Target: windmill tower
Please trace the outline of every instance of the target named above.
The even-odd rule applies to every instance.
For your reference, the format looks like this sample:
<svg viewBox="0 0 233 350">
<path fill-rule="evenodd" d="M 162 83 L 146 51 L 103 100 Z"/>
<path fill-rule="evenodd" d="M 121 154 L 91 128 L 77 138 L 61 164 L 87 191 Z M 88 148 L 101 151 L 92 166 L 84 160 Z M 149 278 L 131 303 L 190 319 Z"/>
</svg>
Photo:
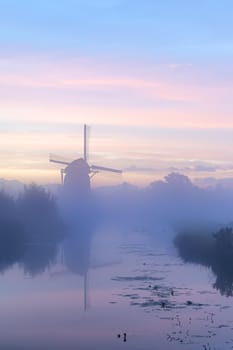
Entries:
<svg viewBox="0 0 233 350">
<path fill-rule="evenodd" d="M 83 157 L 72 160 L 74 161 L 69 162 L 57 159 L 56 157 L 50 156 L 50 162 L 57 163 L 65 166 L 66 167 L 61 169 L 61 181 L 64 186 L 65 192 L 75 193 L 79 193 L 79 195 L 87 195 L 90 191 L 90 180 L 93 176 L 99 172 L 105 171 L 108 172 L 121 174 L 123 172 L 120 170 L 106 167 L 95 165 L 88 165 L 87 148 L 87 127 L 88 126 L 84 125 L 84 138 Z"/>
</svg>

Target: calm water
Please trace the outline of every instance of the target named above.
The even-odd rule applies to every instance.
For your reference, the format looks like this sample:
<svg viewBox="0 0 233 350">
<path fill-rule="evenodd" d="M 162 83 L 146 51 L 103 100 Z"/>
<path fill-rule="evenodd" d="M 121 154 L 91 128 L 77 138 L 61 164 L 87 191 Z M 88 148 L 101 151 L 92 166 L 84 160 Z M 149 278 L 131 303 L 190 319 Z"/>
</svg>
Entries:
<svg viewBox="0 0 233 350">
<path fill-rule="evenodd" d="M 86 257 L 84 252 L 82 261 L 73 259 L 72 266 L 84 264 L 81 268 L 71 268 L 71 263 L 67 264 L 65 253 L 62 249 L 56 264 L 44 273 L 32 278 L 26 274 L 17 266 L 1 275 L 0 298 L 0 348 L 5 350 L 22 349 L 100 349 L 172 349 L 231 349 L 233 345 L 233 323 L 232 298 L 223 297 L 211 287 L 215 279 L 208 269 L 193 265 L 184 265 L 171 245 L 160 244 L 144 234 L 112 235 L 100 233 L 93 238 L 90 256 Z M 123 333 L 127 333 L 125 343 Z M 86 296 L 83 290 L 86 284 Z"/>
</svg>

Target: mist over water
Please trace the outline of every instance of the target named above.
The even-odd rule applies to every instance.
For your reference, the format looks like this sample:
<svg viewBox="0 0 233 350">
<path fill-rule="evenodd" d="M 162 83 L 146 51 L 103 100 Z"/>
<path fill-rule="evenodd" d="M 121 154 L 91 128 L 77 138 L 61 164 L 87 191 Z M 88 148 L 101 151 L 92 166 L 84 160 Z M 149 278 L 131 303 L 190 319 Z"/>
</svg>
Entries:
<svg viewBox="0 0 233 350">
<path fill-rule="evenodd" d="M 78 320 L 79 328 L 74 330 L 82 341 L 82 348 L 93 349 L 91 339 L 95 339 L 96 335 L 92 333 L 92 322 L 105 324 L 106 334 L 102 334 L 103 329 L 98 323 L 98 330 L 102 335 L 98 342 L 98 349 L 119 348 L 124 342 L 123 332 L 127 331 L 127 342 L 129 349 L 139 349 L 139 343 L 135 342 L 141 329 L 143 339 L 148 349 L 152 349 L 154 343 L 146 339 L 146 334 L 155 331 L 148 324 L 148 316 L 152 325 L 159 328 L 162 323 L 165 331 L 161 336 L 160 349 L 179 349 L 180 344 L 186 344 L 191 349 L 216 342 L 221 343 L 223 338 L 221 324 L 229 328 L 228 313 L 219 321 L 217 305 L 225 305 L 225 301 L 218 298 L 233 296 L 232 246 L 233 238 L 231 227 L 232 213 L 233 191 L 219 187 L 213 188 L 201 188 L 195 185 L 185 176 L 173 172 L 160 181 L 156 181 L 144 188 L 139 188 L 126 183 L 112 187 L 105 187 L 92 190 L 88 196 L 79 196 L 74 192 L 67 193 L 62 186 L 53 195 L 44 187 L 33 184 L 26 187 L 13 197 L 4 191 L 0 192 L 0 269 L 6 278 L 17 269 L 26 276 L 33 277 L 34 283 L 47 275 L 49 279 L 50 288 L 60 285 L 58 290 L 53 289 L 54 299 L 59 298 L 60 289 L 68 297 L 67 301 L 62 301 L 69 309 L 68 301 L 70 297 L 70 307 L 74 309 L 78 295 L 82 307 L 76 312 L 88 314 L 88 325 Z M 75 348 L 76 337 L 67 340 L 61 331 L 60 341 L 60 350 L 68 343 L 68 349 Z M 135 322 L 129 317 L 120 322 L 124 314 L 122 307 L 135 313 Z M 197 317 L 203 317 L 203 326 L 211 332 L 203 335 Z M 193 263 L 208 269 L 201 271 L 186 263 Z M 91 338 L 81 336 L 81 331 L 92 334 Z M 208 271 L 212 272 L 214 281 L 208 281 Z M 213 322 L 217 322 L 216 329 L 212 331 Z M 47 282 L 42 282 L 41 286 L 46 289 Z M 143 317 L 146 327 L 139 322 Z M 50 347 L 54 349 L 59 348 L 57 344 Z M 116 344 L 118 332 L 121 336 Z M 80 279 L 81 291 L 77 284 Z M 211 316 L 205 320 L 206 313 Z M 98 310 L 99 304 L 104 310 Z M 63 320 L 63 311 L 59 311 Z M 103 338 L 107 345 L 103 347 Z"/>
<path fill-rule="evenodd" d="M 171 242 L 175 235 L 179 233 L 198 231 L 200 236 L 204 239 L 206 233 L 211 232 L 231 224 L 232 218 L 233 196 L 233 190 L 227 190 L 221 187 L 209 188 L 201 188 L 193 184 L 186 176 L 176 173 L 171 173 L 162 180 L 154 182 L 144 188 L 139 188 L 126 183 L 117 186 L 101 188 L 94 190 L 87 196 L 83 195 L 78 197 L 76 193 L 67 193 L 61 186 L 56 195 L 51 195 L 45 188 L 35 185 L 25 186 L 24 191 L 14 198 L 2 190 L 0 194 L 0 210 L 1 232 L 0 236 L 2 253 L 0 258 L 2 270 L 18 262 L 26 272 L 32 275 L 42 272 L 48 267 L 56 262 L 58 252 L 62 246 L 64 257 L 71 269 L 84 269 L 81 264 L 88 265 L 91 242 L 96 230 L 105 229 L 128 232 L 137 231 L 146 232 L 159 241 Z M 75 255 L 77 267 L 71 266 Z"/>
</svg>

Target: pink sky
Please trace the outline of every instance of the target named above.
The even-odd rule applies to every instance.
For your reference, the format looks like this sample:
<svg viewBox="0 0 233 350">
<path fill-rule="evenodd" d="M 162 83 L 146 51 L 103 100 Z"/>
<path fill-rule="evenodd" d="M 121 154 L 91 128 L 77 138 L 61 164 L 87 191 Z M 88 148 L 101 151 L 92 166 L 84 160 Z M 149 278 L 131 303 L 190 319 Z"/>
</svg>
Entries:
<svg viewBox="0 0 233 350">
<path fill-rule="evenodd" d="M 3 130 L 0 142 L 3 151 L 1 177 L 25 181 L 52 182 L 59 181 L 59 169 L 48 163 L 48 156 L 50 152 L 74 158 L 79 157 L 82 150 L 82 123 L 93 125 L 90 143 L 91 159 L 105 165 L 126 169 L 131 167 L 156 168 L 156 172 L 136 171 L 124 172 L 123 177 L 111 179 L 103 175 L 93 184 L 127 181 L 144 184 L 167 173 L 169 167 L 185 168 L 192 160 L 212 163 L 231 162 L 231 143 L 229 135 L 225 139 L 225 135 L 233 126 L 231 101 L 232 95 L 232 82 L 225 82 L 219 71 L 218 65 L 178 64 L 172 63 L 160 64 L 124 60 L 120 61 L 109 60 L 105 66 L 104 61 L 99 58 L 95 60 L 65 57 L 57 59 L 47 56 L 36 57 L 21 55 L 0 60 L 0 80 L 1 126 Z M 218 177 L 231 176 L 231 171 L 221 170 L 213 175 Z M 217 142 L 210 132 L 212 128 L 214 135 L 217 129 L 220 136 Z M 208 172 L 199 173 L 198 176 L 208 176 Z M 202 135 L 200 143 L 198 133 L 199 129 Z M 195 172 L 190 171 L 188 175 L 195 176 Z M 135 157 L 129 156 L 134 151 Z M 117 126 L 116 133 L 113 126 Z M 144 156 L 149 153 L 149 157 Z"/>
</svg>

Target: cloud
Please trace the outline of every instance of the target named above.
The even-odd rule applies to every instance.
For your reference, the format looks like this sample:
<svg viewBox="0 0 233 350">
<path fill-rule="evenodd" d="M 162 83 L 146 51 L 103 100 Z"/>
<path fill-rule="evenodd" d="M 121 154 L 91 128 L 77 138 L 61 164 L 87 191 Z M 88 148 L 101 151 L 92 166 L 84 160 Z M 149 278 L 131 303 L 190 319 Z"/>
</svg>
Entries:
<svg viewBox="0 0 233 350">
<path fill-rule="evenodd" d="M 127 168 L 124 168 L 123 171 L 130 172 L 150 172 L 154 173 L 159 172 L 170 172 L 193 173 L 198 172 L 209 173 L 216 172 L 219 170 L 232 170 L 233 168 L 233 164 L 226 163 L 222 162 L 218 163 L 210 162 L 205 162 L 185 160 L 185 159 L 181 161 L 173 161 L 174 165 L 176 162 L 177 166 L 172 166 L 166 167 L 166 163 L 169 163 L 169 160 L 166 161 L 166 157 L 164 160 L 159 159 L 158 163 L 161 166 L 153 167 L 142 167 L 134 165 L 131 166 Z M 165 157 L 159 156 L 163 159 Z M 153 159 L 152 155 L 149 156 Z M 140 162 L 140 159 L 138 159 L 138 162 Z M 163 164 L 162 168 L 161 164 Z"/>
<path fill-rule="evenodd" d="M 203 186 L 206 187 L 210 186 L 210 187 L 214 188 L 219 186 L 226 189 L 233 188 L 233 179 L 232 177 L 226 178 L 227 177 L 219 178 L 210 177 L 206 177 L 204 178 L 196 178 L 195 181 L 196 184 L 203 187 Z"/>
<path fill-rule="evenodd" d="M 67 98 L 65 94 L 67 90 L 71 96 L 75 91 L 76 97 L 79 96 L 79 101 L 85 101 L 86 93 L 91 99 L 91 92 L 98 94 L 98 99 L 107 103 L 106 98 L 106 94 L 118 100 L 123 104 L 124 96 L 127 96 L 128 103 L 125 102 L 128 106 L 138 102 L 145 106 L 149 101 L 186 102 L 198 102 L 203 103 L 224 100 L 230 99 L 231 93 L 231 87 L 219 81 L 217 85 L 209 84 L 203 84 L 201 80 L 202 72 L 198 71 L 195 73 L 200 75 L 200 81 L 197 81 L 195 74 L 190 75 L 186 70 L 196 71 L 190 63 L 161 64 L 153 65 L 152 73 L 148 74 L 139 64 L 133 70 L 129 67 L 133 64 L 129 60 L 123 61 L 119 61 L 117 65 L 113 60 L 104 67 L 103 62 L 106 58 L 97 58 L 91 61 L 88 57 L 77 58 L 65 57 L 51 60 L 51 57 L 22 57 L 20 56 L 15 59 L 10 59 L 3 64 L 1 71 L 0 84 L 3 93 L 2 96 L 6 95 L 7 87 L 11 87 L 11 97 L 20 93 L 22 97 L 27 95 L 32 97 L 34 88 L 39 98 L 43 96 L 43 89 L 53 100 L 53 95 L 58 96 L 61 90 L 64 94 L 63 99 Z M 181 69 L 181 66 L 184 70 L 182 80 L 177 79 L 176 75 L 168 74 L 171 69 Z M 189 113 L 193 110 L 190 108 Z"/>
<path fill-rule="evenodd" d="M 157 167 L 157 169 L 154 167 L 140 167 L 132 165 L 132 166 L 123 169 L 124 172 L 155 172 L 159 170 Z"/>
<path fill-rule="evenodd" d="M 207 165 L 201 164 L 203 165 L 197 165 L 192 168 L 188 168 L 187 166 L 187 170 L 189 170 L 199 172 L 216 172 L 217 168 L 218 167 Z"/>
</svg>

